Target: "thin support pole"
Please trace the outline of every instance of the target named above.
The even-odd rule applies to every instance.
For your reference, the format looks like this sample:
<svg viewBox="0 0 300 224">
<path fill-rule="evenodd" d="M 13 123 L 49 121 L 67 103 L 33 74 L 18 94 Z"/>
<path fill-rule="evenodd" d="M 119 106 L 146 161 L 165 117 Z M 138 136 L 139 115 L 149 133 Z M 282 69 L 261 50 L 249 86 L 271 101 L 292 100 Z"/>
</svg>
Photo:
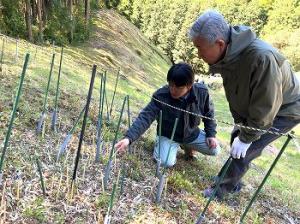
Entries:
<svg viewBox="0 0 300 224">
<path fill-rule="evenodd" d="M 107 74 L 105 70 L 104 77 L 104 97 L 106 105 L 107 116 L 106 118 L 108 123 L 110 120 L 109 107 L 108 102 L 106 88 Z"/>
<path fill-rule="evenodd" d="M 41 132 L 43 128 L 44 121 L 46 117 L 47 100 L 48 96 L 49 90 L 51 79 L 54 63 L 55 58 L 55 54 L 53 54 L 52 57 L 50 70 L 48 78 L 47 86 L 46 88 L 44 100 L 43 104 L 43 108 L 42 113 L 37 123 L 37 127 L 36 132 L 37 134 L 41 133 Z"/>
<path fill-rule="evenodd" d="M 120 192 L 119 197 L 121 197 L 121 194 L 122 196 L 124 190 L 124 186 L 126 171 L 126 167 L 124 162 L 123 162 L 121 167 L 121 171 L 120 184 Z"/>
<path fill-rule="evenodd" d="M 99 162 L 100 161 L 101 149 L 103 145 L 102 143 L 103 141 L 101 137 L 102 127 L 103 114 L 104 98 L 103 99 L 104 93 L 103 88 L 103 84 L 104 78 L 102 73 L 101 76 L 101 81 L 99 95 L 99 107 L 98 114 L 97 131 L 96 147 L 96 151 L 95 162 Z"/>
<path fill-rule="evenodd" d="M 57 118 L 58 106 L 59 90 L 60 81 L 61 73 L 62 64 L 63 56 L 63 46 L 61 49 L 61 55 L 60 59 L 59 70 L 57 80 L 56 90 L 55 103 L 54 110 L 52 116 L 52 122 L 51 127 L 54 132 L 58 131 L 56 129 Z"/>
<path fill-rule="evenodd" d="M 5 43 L 5 37 L 3 37 L 2 40 L 3 40 L 2 44 L 1 55 L 0 61 L 1 65 L 0 64 L 1 68 L 0 66 L 1 70 L 2 70 L 4 55 Z"/>
<path fill-rule="evenodd" d="M 36 158 L 36 162 L 38 171 L 40 178 L 42 190 L 44 196 L 46 196 L 46 192 L 45 185 L 42 172 L 42 168 L 39 160 L 37 156 Z"/>
<path fill-rule="evenodd" d="M 172 145 L 170 144 L 167 155 L 164 167 L 163 174 L 165 174 L 167 169 L 167 168 L 166 164 L 168 164 L 169 156 L 171 151 L 171 147 Z M 175 121 L 172 132 L 170 140 L 170 142 L 172 142 L 174 137 L 178 122 L 178 118 L 176 118 Z"/>
<path fill-rule="evenodd" d="M 270 175 L 273 169 L 277 163 L 287 146 L 292 138 L 292 136 L 293 135 L 289 134 L 286 141 L 285 142 L 281 149 L 279 153 L 272 164 L 264 178 L 258 188 L 255 192 L 240 219 L 240 223 L 242 224 L 243 223 L 246 216 L 253 203 L 264 185 L 266 181 Z"/>
<path fill-rule="evenodd" d="M 55 57 L 55 54 L 53 54 L 52 57 L 50 71 L 49 73 L 47 85 L 44 99 L 43 108 L 43 112 L 45 112 L 47 107 L 47 101 L 49 90 L 51 80 L 53 69 Z"/>
<path fill-rule="evenodd" d="M 161 197 L 167 176 L 166 173 L 167 167 L 169 156 L 171 149 L 171 144 L 170 144 L 167 156 L 166 161 L 164 165 L 165 166 L 163 171 L 161 175 L 158 176 L 160 176 L 159 185 L 157 187 L 156 202 L 157 204 L 160 203 Z M 172 143 L 174 137 L 178 122 L 178 118 L 176 118 L 175 121 L 172 132 L 170 140 L 170 143 Z"/>
<path fill-rule="evenodd" d="M 119 79 L 120 73 L 120 69 L 119 67 L 118 71 L 115 84 L 114 90 L 111 103 L 109 114 L 111 117 L 112 111 L 112 109 L 114 101 L 116 91 Z"/>
<path fill-rule="evenodd" d="M 19 61 L 18 60 L 18 56 L 19 54 L 18 50 L 19 40 L 17 37 L 16 42 L 16 49 L 15 58 L 15 62 Z"/>
<path fill-rule="evenodd" d="M 123 101 L 123 103 L 119 119 L 115 135 L 113 142 L 111 151 L 110 152 L 109 160 L 105 168 L 104 183 L 104 189 L 107 189 L 107 186 L 109 177 L 112 164 L 112 158 L 114 153 L 115 145 L 117 141 L 119 130 L 121 122 L 124 109 L 127 98 L 126 96 Z"/>
<path fill-rule="evenodd" d="M 131 121 L 130 110 L 130 106 L 129 95 L 127 95 L 127 108 L 128 122 L 128 129 L 130 129 L 131 125 Z M 128 149 L 129 153 L 132 154 L 133 153 L 132 150 L 131 146 L 129 144 Z"/>
<path fill-rule="evenodd" d="M 158 204 L 159 204 L 161 200 L 161 196 L 164 188 L 167 176 L 164 174 L 162 175 L 160 175 L 159 182 L 157 189 L 157 195 L 156 193 L 155 203 Z"/>
<path fill-rule="evenodd" d="M 23 84 L 24 79 L 28 63 L 29 59 L 29 54 L 27 53 L 25 57 L 25 59 L 22 72 L 21 75 L 19 84 L 16 97 L 13 105 L 13 109 L 11 115 L 10 121 L 8 127 L 8 128 L 4 142 L 4 145 L 1 157 L 0 164 L 0 176 L 2 173 L 3 164 L 5 157 L 6 151 L 8 146 L 11 133 L 12 132 L 13 124 L 15 117 L 18 105 L 22 90 Z"/>
<path fill-rule="evenodd" d="M 160 110 L 159 117 L 159 130 L 158 143 L 159 153 L 157 162 L 156 166 L 157 164 L 156 171 L 156 177 L 159 177 L 160 175 L 161 158 L 160 152 L 161 150 L 161 138 L 162 122 L 162 110 Z"/>
<path fill-rule="evenodd" d="M 219 189 L 220 184 L 224 177 L 227 172 L 227 171 L 229 167 L 232 162 L 232 157 L 229 157 L 225 164 L 225 167 L 219 179 L 218 180 L 216 185 L 206 205 L 201 214 L 198 218 L 196 222 L 196 224 L 201 224 L 205 217 L 205 214 L 211 202 L 215 197 L 218 189 Z"/>
<path fill-rule="evenodd" d="M 74 182 L 75 182 L 77 172 L 79 161 L 81 154 L 81 148 L 83 140 L 85 130 L 86 126 L 89 109 L 89 107 L 91 99 L 93 89 L 94 81 L 96 73 L 97 66 L 95 65 L 93 65 L 92 74 L 89 89 L 87 97 L 85 113 L 84 114 L 82 127 L 80 135 L 79 143 L 75 161 L 75 163 L 72 180 L 71 187 L 72 187 Z"/>
</svg>

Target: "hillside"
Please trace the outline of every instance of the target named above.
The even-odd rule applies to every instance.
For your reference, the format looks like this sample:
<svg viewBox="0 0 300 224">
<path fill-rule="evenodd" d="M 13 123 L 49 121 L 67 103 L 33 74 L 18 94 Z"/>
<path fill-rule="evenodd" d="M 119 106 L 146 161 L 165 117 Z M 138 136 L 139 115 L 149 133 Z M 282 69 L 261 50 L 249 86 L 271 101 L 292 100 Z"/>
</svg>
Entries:
<svg viewBox="0 0 300 224">
<path fill-rule="evenodd" d="M 113 186 L 122 167 L 126 168 L 122 195 L 118 186 L 113 203 L 111 223 L 194 223 L 206 203 L 200 192 L 211 184 L 211 177 L 216 174 L 228 156 L 228 143 L 231 126 L 220 123 L 218 127 L 219 136 L 223 149 L 221 155 L 215 158 L 200 156 L 197 161 L 187 163 L 180 152 L 176 166 L 168 171 L 167 186 L 163 193 L 162 203 L 158 205 L 154 203 L 158 180 L 155 176 L 155 166 L 151 158 L 155 125 L 138 141 L 132 147 L 134 154 L 116 157 L 107 191 L 103 187 L 103 171 L 109 155 L 124 97 L 127 93 L 130 97 L 131 120 L 135 117 L 140 109 L 149 101 L 151 93 L 165 82 L 166 73 L 170 65 L 169 60 L 140 33 L 138 29 L 114 11 L 100 10 L 93 20 L 93 31 L 91 39 L 86 43 L 64 49 L 64 55 L 60 88 L 58 132 L 54 133 L 50 128 L 50 113 L 53 109 L 60 54 L 60 47 L 38 47 L 23 41 L 18 42 L 18 57 L 16 57 L 16 44 L 14 39 L 5 38 L 4 62 L 0 75 L 0 143 L 4 140 L 13 100 L 16 91 L 25 53 L 31 51 L 31 60 L 26 75 L 20 103 L 3 170 L 3 179 L 0 191 L 1 196 L 0 217 L 3 223 L 102 223 L 109 207 Z M 247 223 L 300 223 L 300 173 L 300 155 L 295 149 L 295 145 L 291 143 L 248 215 Z M 79 114 L 85 103 L 93 63 L 98 64 L 98 72 L 107 71 L 107 91 L 108 107 L 112 100 L 117 71 L 121 71 L 112 113 L 108 120 L 105 109 L 103 136 L 105 153 L 99 164 L 95 162 L 95 145 L 98 110 L 100 79 L 98 74 L 96 78 L 93 95 L 75 187 L 71 190 L 70 186 L 78 142 L 81 124 L 77 127 L 67 152 L 62 159 L 56 162 L 57 151 Z M 240 196 L 234 195 L 223 202 L 213 202 L 208 210 L 206 223 L 237 223 L 241 214 L 284 141 L 284 137 L 253 164 L 252 169 L 245 178 L 245 188 Z M 35 125 L 42 111 L 43 99 L 47 83 L 52 52 L 57 53 L 48 100 L 48 114 L 44 131 L 44 137 L 35 135 Z M 217 119 L 231 121 L 223 90 L 210 90 L 215 103 Z M 36 156 L 41 161 L 47 195 L 43 195 L 36 163 Z M 126 113 L 122 121 L 120 138 L 128 125 Z"/>
</svg>

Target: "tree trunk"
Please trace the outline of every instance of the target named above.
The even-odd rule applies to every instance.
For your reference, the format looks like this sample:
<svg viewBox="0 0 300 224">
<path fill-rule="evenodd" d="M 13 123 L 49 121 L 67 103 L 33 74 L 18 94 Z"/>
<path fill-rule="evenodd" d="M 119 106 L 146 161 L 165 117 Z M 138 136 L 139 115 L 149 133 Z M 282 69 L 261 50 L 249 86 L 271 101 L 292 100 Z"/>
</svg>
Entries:
<svg viewBox="0 0 300 224">
<path fill-rule="evenodd" d="M 43 42 L 43 26 L 42 11 L 42 0 L 37 0 L 37 10 L 39 25 L 38 23 L 39 27 L 39 41 L 42 42 Z"/>
<path fill-rule="evenodd" d="M 70 42 L 74 41 L 73 40 L 73 0 L 68 0 L 69 13 L 71 25 L 70 26 Z"/>
<path fill-rule="evenodd" d="M 31 0 L 32 14 L 32 24 L 36 24 L 37 22 L 37 11 L 36 0 Z"/>
<path fill-rule="evenodd" d="M 31 11 L 31 7 L 30 0 L 25 0 L 25 16 L 26 24 L 28 35 L 29 41 L 32 42 L 33 42 L 32 26 Z"/>
<path fill-rule="evenodd" d="M 47 13 L 46 0 L 40 0 L 41 5 L 41 9 L 42 15 L 43 24 L 46 24 L 47 20 Z"/>
<path fill-rule="evenodd" d="M 90 16 L 90 0 L 85 0 L 85 20 L 86 24 L 88 24 Z"/>
<path fill-rule="evenodd" d="M 109 9 L 110 7 L 109 0 L 104 0 L 105 6 L 105 7 Z"/>
</svg>

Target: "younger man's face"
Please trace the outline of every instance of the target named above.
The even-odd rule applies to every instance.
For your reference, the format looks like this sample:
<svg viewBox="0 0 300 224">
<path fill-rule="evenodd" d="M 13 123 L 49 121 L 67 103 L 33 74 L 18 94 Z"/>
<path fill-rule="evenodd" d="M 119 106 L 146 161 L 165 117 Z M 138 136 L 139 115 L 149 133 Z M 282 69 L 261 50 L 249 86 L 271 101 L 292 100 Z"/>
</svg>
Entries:
<svg viewBox="0 0 300 224">
<path fill-rule="evenodd" d="M 169 83 L 169 90 L 172 98 L 176 99 L 180 99 L 178 98 L 185 96 L 190 90 L 192 86 L 193 85 L 177 86 L 173 83 Z"/>
</svg>

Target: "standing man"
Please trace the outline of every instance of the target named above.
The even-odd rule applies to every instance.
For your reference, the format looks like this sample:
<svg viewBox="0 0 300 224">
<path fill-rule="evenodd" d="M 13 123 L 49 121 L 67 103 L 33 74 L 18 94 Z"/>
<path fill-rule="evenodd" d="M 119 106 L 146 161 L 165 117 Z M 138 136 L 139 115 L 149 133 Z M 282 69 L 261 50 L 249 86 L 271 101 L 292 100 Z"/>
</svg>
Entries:
<svg viewBox="0 0 300 224">
<path fill-rule="evenodd" d="M 283 56 L 274 48 L 265 42 L 257 38 L 248 26 L 230 26 L 224 18 L 219 12 L 212 10 L 208 10 L 198 17 L 192 26 L 189 31 L 189 37 L 198 51 L 198 57 L 202 59 L 208 64 L 211 73 L 220 73 L 223 79 L 223 84 L 231 113 L 235 123 L 259 129 L 270 130 L 286 133 L 300 122 L 300 90 L 299 83 L 287 59 Z M 270 143 L 280 136 L 247 129 L 234 129 L 232 134 L 231 149 L 231 154 L 234 159 L 217 193 L 217 197 L 221 198 L 225 194 L 240 190 L 241 186 L 241 179 L 248 169 L 251 161 L 261 155 L 262 150 Z M 204 191 L 204 196 L 209 197 L 213 191 L 214 185 Z"/>
<path fill-rule="evenodd" d="M 210 118 L 214 118 L 214 110 L 212 102 L 209 95 L 208 90 L 204 84 L 194 83 L 194 73 L 191 66 L 185 63 L 180 63 L 172 66 L 169 70 L 167 76 L 168 85 L 162 87 L 155 92 L 150 102 L 140 113 L 130 128 L 126 133 L 124 139 L 118 142 L 115 147 L 119 151 L 125 151 L 128 145 L 140 137 L 150 126 L 155 119 L 158 121 L 160 112 L 162 109 L 162 136 L 160 137 L 161 149 L 159 154 L 159 136 L 157 136 L 153 156 L 155 160 L 160 160 L 162 165 L 166 167 L 172 167 L 176 162 L 176 157 L 180 144 L 186 151 L 188 158 L 193 156 L 193 152 L 197 151 L 203 154 L 210 155 L 216 155 L 219 151 L 219 146 L 215 137 L 216 133 L 216 124 L 213 120 L 203 119 L 204 125 L 204 130 L 199 130 L 200 118 L 198 117 L 170 107 L 157 101 L 158 100 L 162 102 L 184 110 L 203 115 Z M 174 137 L 174 141 L 170 140 L 176 117 L 178 122 Z M 167 155 L 171 145 L 169 157 L 167 161 Z"/>
</svg>

